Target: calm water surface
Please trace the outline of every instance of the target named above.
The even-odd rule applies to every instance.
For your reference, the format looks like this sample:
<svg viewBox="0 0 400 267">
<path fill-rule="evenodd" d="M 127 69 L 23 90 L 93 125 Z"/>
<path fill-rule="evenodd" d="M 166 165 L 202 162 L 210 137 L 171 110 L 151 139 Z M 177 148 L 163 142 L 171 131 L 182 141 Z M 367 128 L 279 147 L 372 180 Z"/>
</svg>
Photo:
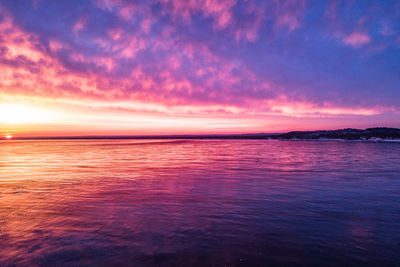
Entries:
<svg viewBox="0 0 400 267">
<path fill-rule="evenodd" d="M 0 265 L 70 265 L 191 266 L 314 265 L 353 265 L 400 266 L 400 144 L 388 143 L 240 140 L 105 140 L 71 141 L 0 141 Z"/>
</svg>

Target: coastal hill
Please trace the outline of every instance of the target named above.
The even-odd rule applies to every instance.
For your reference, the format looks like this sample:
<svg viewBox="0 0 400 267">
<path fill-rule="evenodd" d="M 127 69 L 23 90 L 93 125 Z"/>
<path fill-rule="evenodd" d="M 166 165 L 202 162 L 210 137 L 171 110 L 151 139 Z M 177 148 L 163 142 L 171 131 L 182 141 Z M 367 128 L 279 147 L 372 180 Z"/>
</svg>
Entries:
<svg viewBox="0 0 400 267">
<path fill-rule="evenodd" d="M 283 134 L 272 136 L 273 139 L 299 139 L 303 140 L 316 139 L 333 139 L 356 140 L 369 140 L 373 141 L 386 140 L 400 139 L 400 129 L 396 128 L 376 127 L 378 128 L 368 128 L 364 130 L 348 128 L 347 129 L 331 130 L 309 131 L 296 131 L 290 132 Z"/>
</svg>

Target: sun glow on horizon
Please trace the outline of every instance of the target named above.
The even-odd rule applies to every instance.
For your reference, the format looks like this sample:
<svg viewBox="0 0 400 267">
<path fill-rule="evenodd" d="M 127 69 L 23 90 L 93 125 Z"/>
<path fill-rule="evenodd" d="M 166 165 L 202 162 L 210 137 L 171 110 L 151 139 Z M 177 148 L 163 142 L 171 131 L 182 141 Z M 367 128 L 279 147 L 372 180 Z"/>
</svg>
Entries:
<svg viewBox="0 0 400 267">
<path fill-rule="evenodd" d="M 45 123 L 49 123 L 55 120 L 55 114 L 49 110 L 44 108 L 31 105 L 27 104 L 11 103 L 0 103 L 0 123 L 13 125 L 20 124 Z"/>
</svg>

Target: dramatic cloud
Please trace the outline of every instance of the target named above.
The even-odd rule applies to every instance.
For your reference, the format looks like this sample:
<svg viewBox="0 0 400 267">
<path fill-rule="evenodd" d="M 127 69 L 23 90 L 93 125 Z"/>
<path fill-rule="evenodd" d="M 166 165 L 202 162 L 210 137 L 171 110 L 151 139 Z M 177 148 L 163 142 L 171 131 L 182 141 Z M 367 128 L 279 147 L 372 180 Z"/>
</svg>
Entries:
<svg viewBox="0 0 400 267">
<path fill-rule="evenodd" d="M 398 32 L 400 5 L 395 1 L 356 4 L 345 1 L 320 2 L 300 0 L 270 1 L 209 0 L 193 1 L 163 0 L 141 1 L 107 0 L 87 1 L 28 1 L 12 0 L 0 2 L 0 101 L 3 106 L 0 122 L 4 124 L 13 120 L 7 112 L 7 106 L 17 110 L 48 111 L 53 113 L 51 123 L 68 126 L 96 123 L 96 133 L 116 122 L 115 132 L 119 129 L 125 133 L 167 131 L 159 125 L 172 125 L 173 132 L 182 131 L 181 122 L 191 125 L 194 131 L 212 132 L 249 131 L 278 131 L 288 129 L 352 126 L 350 120 L 357 119 L 354 126 L 387 125 L 398 126 L 400 99 L 400 49 Z M 214 123 L 200 127 L 207 120 Z M 40 120 L 31 119 L 32 123 L 40 124 Z M 102 125 L 100 117 L 107 118 Z"/>
</svg>

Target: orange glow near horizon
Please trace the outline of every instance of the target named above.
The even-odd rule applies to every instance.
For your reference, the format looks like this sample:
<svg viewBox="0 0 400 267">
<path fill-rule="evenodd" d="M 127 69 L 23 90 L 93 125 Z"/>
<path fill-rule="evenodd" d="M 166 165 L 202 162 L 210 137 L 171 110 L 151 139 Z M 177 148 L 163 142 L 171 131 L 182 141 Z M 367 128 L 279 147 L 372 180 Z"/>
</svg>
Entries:
<svg viewBox="0 0 400 267">
<path fill-rule="evenodd" d="M 304 103 L 291 103 L 284 100 L 277 102 L 264 103 L 270 110 L 264 112 L 250 111 L 243 107 L 235 106 L 173 105 L 169 106 L 158 103 L 146 103 L 138 101 L 103 101 L 96 99 L 49 98 L 35 97 L 20 95 L 0 94 L 0 134 L 5 137 L 12 134 L 19 137 L 74 136 L 148 135 L 191 134 L 225 134 L 285 132 L 295 130 L 307 130 L 328 129 L 344 127 L 363 127 L 368 125 L 354 125 L 354 116 L 370 117 L 379 114 L 379 110 L 367 110 L 331 108 L 320 108 Z"/>
<path fill-rule="evenodd" d="M 55 114 L 48 110 L 42 107 L 34 106 L 28 104 L 12 103 L 0 103 L 0 123 L 8 125 L 20 125 L 36 123 L 48 123 L 52 122 L 55 118 Z"/>
</svg>

